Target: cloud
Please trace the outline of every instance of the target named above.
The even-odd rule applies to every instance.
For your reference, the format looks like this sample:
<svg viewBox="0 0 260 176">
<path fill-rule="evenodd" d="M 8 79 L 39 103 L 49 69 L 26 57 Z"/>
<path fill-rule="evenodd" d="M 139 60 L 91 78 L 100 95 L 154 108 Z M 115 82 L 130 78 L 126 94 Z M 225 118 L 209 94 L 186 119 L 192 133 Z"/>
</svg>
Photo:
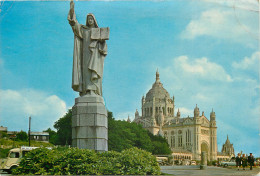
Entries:
<svg viewBox="0 0 260 176">
<path fill-rule="evenodd" d="M 177 109 L 176 107 L 175 112 L 176 110 L 175 115 L 178 111 L 179 108 L 179 110 L 181 113 L 181 117 L 187 117 L 188 116 L 193 117 L 193 110 L 185 108 L 186 107 L 180 107 L 178 108 Z"/>
<path fill-rule="evenodd" d="M 200 93 L 195 94 L 192 98 L 197 100 L 199 102 L 209 102 L 210 100 L 210 98 L 209 97 L 204 95 L 204 94 L 200 92 Z"/>
<path fill-rule="evenodd" d="M 255 0 L 237 0 L 233 1 L 229 0 L 204 0 L 204 2 L 218 4 L 220 5 L 229 7 L 242 9 L 247 10 L 251 10 L 255 11 L 259 10 L 258 7 L 258 2 Z"/>
<path fill-rule="evenodd" d="M 256 52 L 252 54 L 251 57 L 246 57 L 242 60 L 238 62 L 234 62 L 232 63 L 232 67 L 236 68 L 234 69 L 250 70 L 248 69 L 253 70 L 255 70 L 253 71 L 259 72 L 260 56 L 260 52 Z"/>
<path fill-rule="evenodd" d="M 209 59 L 205 57 L 196 59 L 189 59 L 188 56 L 181 56 L 179 57 L 174 59 L 174 68 L 181 72 L 188 76 L 188 75 L 193 77 L 196 76 L 202 79 L 211 80 L 222 81 L 231 82 L 232 80 L 231 76 L 228 74 L 226 72 L 222 66 L 208 60 Z"/>
<path fill-rule="evenodd" d="M 54 122 L 56 121 L 65 114 L 67 110 L 66 103 L 57 96 L 55 95 L 50 95 L 45 92 L 40 91 L 31 89 L 21 90 L 13 90 L 7 89 L 9 90 L 0 90 L 0 94 L 1 100 L 0 99 L 1 115 L 1 124 L 2 124 L 8 127 L 8 130 L 17 130 L 17 131 L 21 130 L 28 131 L 28 117 L 31 116 L 32 118 L 32 131 L 41 131 L 53 126 Z"/>
<path fill-rule="evenodd" d="M 185 29 L 181 34 L 182 39 L 194 39 L 201 36 L 208 36 L 221 39 L 242 43 L 246 45 L 252 47 L 256 47 L 251 44 L 247 42 L 259 40 L 259 18 L 258 13 L 253 12 L 244 10 L 231 8 L 216 7 L 202 12 L 199 17 L 189 22 Z"/>
</svg>

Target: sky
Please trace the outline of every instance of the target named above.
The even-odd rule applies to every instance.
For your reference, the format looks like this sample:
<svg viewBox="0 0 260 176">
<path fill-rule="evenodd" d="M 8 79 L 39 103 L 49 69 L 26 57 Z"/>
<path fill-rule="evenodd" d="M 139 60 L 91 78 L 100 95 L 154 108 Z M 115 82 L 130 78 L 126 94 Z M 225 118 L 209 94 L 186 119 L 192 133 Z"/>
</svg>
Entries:
<svg viewBox="0 0 260 176">
<path fill-rule="evenodd" d="M 161 82 L 171 95 L 175 97 L 175 109 L 179 108 L 182 117 L 193 116 L 193 110 L 197 104 L 202 114 L 202 110 L 208 118 L 213 108 L 216 113 L 218 150 L 220 150 L 228 135 L 230 140 L 234 144 L 235 152 L 252 152 L 259 157 L 260 134 L 259 130 L 260 124 L 260 95 L 259 66 L 260 62 L 259 39 L 259 5 L 257 0 L 218 0 L 126 1 L 103 0 L 98 1 L 75 1 L 75 11 L 79 23 L 84 24 L 88 13 L 94 13 L 100 27 L 110 27 L 110 38 L 107 42 L 108 46 L 108 54 L 105 60 L 103 84 L 103 95 L 107 109 L 113 112 L 115 118 L 121 120 L 129 118 L 133 121 L 135 110 L 141 111 L 141 99 L 151 88 L 155 80 L 155 71 L 159 70 Z M 8 130 L 20 131 L 21 130 L 28 131 L 28 116 L 32 117 L 32 131 L 41 131 L 53 126 L 54 122 L 64 115 L 74 104 L 74 99 L 79 95 L 71 89 L 74 34 L 67 20 L 69 8 L 69 1 L 0 1 L 0 125 L 8 127 Z"/>
</svg>

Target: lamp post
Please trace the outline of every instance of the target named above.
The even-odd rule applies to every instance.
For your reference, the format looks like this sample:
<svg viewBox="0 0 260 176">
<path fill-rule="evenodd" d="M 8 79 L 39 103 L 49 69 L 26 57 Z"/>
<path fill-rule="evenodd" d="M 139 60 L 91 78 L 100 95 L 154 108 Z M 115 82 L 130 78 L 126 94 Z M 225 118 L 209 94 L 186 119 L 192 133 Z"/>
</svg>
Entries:
<svg viewBox="0 0 260 176">
<path fill-rule="evenodd" d="M 29 118 L 29 130 L 28 134 L 29 140 L 29 147 L 30 145 L 30 139 L 31 125 L 31 115 Z"/>
</svg>

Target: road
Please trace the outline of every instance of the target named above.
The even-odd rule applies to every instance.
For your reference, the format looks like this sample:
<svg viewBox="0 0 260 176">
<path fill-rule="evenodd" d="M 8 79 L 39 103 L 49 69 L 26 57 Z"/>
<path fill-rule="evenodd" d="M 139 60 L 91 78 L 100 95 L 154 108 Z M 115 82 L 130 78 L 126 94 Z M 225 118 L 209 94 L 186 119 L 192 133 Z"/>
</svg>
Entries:
<svg viewBox="0 0 260 176">
<path fill-rule="evenodd" d="M 235 168 L 226 168 L 220 167 L 208 166 L 206 170 L 201 170 L 200 171 L 199 166 L 161 166 L 161 171 L 164 173 L 172 175 L 177 175 L 175 176 L 182 175 L 203 176 L 204 175 L 215 176 L 226 175 L 230 176 L 230 175 L 234 176 L 238 175 L 239 176 L 260 176 L 260 168 L 258 167 L 251 170 L 248 168 L 245 169 L 247 170 L 238 170 Z"/>
<path fill-rule="evenodd" d="M 240 168 L 239 172 L 236 168 L 228 168 L 218 167 L 208 166 L 206 170 L 201 170 L 200 171 L 199 166 L 161 166 L 161 171 L 164 173 L 176 176 L 181 175 L 185 175 L 190 176 L 188 175 L 197 176 L 201 176 L 205 175 L 210 176 L 226 176 L 224 175 L 231 176 L 260 176 L 260 167 L 252 169 L 254 170 L 249 170 L 249 168 L 246 168 L 246 170 L 241 170 Z M 11 175 L 0 171 L 0 174 L 1 176 L 6 175 Z"/>
</svg>

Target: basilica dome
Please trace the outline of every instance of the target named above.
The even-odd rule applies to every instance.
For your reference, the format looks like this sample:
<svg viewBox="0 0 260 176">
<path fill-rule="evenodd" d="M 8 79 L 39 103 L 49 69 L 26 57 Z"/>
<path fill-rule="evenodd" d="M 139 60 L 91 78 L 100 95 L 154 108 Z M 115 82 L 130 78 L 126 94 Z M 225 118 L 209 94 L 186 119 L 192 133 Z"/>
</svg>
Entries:
<svg viewBox="0 0 260 176">
<path fill-rule="evenodd" d="M 170 99 L 170 96 L 166 89 L 162 86 L 164 85 L 160 82 L 159 73 L 157 70 L 156 75 L 156 80 L 152 87 L 148 92 L 146 95 L 145 101 L 147 102 L 148 101 L 152 101 L 153 99 L 154 96 L 155 98 L 156 99 L 164 99 L 166 97 L 168 99 Z"/>
</svg>

